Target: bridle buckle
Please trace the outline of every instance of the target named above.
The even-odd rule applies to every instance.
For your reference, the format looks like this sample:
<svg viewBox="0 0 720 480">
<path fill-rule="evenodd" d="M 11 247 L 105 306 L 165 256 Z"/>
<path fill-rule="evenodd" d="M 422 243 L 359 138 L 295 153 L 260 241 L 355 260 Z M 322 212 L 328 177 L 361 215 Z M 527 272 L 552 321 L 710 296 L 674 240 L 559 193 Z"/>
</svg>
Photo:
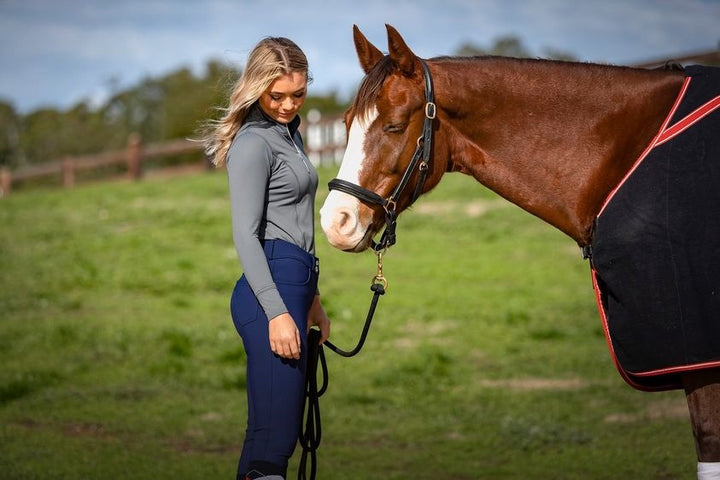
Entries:
<svg viewBox="0 0 720 480">
<path fill-rule="evenodd" d="M 425 117 L 431 120 L 435 119 L 436 117 L 437 110 L 436 105 L 434 102 L 427 102 L 425 106 Z"/>
</svg>

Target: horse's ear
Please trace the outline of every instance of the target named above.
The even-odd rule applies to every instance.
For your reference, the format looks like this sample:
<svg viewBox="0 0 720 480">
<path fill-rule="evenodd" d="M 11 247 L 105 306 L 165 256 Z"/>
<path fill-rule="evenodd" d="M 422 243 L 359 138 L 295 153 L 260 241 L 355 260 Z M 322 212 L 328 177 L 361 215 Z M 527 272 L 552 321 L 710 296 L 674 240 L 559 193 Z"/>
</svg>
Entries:
<svg viewBox="0 0 720 480">
<path fill-rule="evenodd" d="M 388 37 L 388 47 L 390 56 L 398 66 L 402 73 L 408 76 L 412 76 L 419 64 L 419 58 L 412 52 L 396 29 L 387 23 L 386 26 Z"/>
<path fill-rule="evenodd" d="M 353 25 L 353 36 L 357 54 L 358 56 L 361 67 L 366 74 L 385 56 L 383 54 L 379 49 L 369 42 L 365 36 L 360 31 L 357 25 Z"/>
</svg>

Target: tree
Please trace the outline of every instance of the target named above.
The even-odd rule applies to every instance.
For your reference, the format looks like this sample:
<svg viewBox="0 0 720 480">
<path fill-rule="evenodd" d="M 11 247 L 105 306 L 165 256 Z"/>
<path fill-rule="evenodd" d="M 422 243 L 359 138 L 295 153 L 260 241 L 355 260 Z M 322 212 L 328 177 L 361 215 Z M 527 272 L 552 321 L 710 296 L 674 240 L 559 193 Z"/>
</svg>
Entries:
<svg viewBox="0 0 720 480">
<path fill-rule="evenodd" d="M 19 164 L 23 163 L 24 158 L 19 147 L 19 138 L 20 134 L 19 117 L 14 108 L 10 103 L 0 101 L 0 167 L 13 167 Z"/>
<path fill-rule="evenodd" d="M 23 163 L 39 163 L 58 160 L 64 156 L 85 154 L 124 148 L 130 135 L 137 132 L 145 144 L 180 138 L 196 138 L 201 127 L 209 118 L 217 118 L 227 104 L 229 95 L 240 74 L 232 65 L 215 60 L 209 60 L 204 71 L 198 74 L 186 67 L 181 67 L 159 77 L 146 77 L 132 87 L 122 90 L 118 89 L 116 82 L 112 82 L 113 94 L 102 106 L 92 107 L 86 102 L 81 102 L 64 111 L 50 108 L 39 109 L 23 116 L 17 114 L 9 104 L 0 103 L 0 165 L 18 166 Z M 325 113 L 342 112 L 346 107 L 333 92 L 325 96 L 309 96 L 304 111 L 315 108 Z"/>
</svg>

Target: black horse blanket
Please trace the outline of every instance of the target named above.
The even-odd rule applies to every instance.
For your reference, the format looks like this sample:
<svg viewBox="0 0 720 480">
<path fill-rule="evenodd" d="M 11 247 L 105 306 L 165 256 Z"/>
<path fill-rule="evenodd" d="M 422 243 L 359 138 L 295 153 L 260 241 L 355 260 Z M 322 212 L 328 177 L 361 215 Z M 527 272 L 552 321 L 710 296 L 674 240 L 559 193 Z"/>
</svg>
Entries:
<svg viewBox="0 0 720 480">
<path fill-rule="evenodd" d="M 686 80 L 675 104 L 660 130 L 627 176 L 610 195 L 597 218 L 593 237 L 591 264 L 598 305 L 612 356 L 622 376 L 631 386 L 643 390 L 667 390 L 681 387 L 680 374 L 685 371 L 720 366 L 720 68 L 692 66 L 686 68 Z"/>
</svg>

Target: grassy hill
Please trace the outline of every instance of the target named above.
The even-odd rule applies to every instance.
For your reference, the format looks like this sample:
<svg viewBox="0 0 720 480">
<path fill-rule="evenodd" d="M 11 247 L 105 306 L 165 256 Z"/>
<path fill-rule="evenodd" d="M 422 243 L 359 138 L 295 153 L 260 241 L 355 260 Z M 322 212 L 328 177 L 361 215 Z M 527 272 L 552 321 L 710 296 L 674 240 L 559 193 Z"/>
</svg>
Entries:
<svg viewBox="0 0 720 480">
<path fill-rule="evenodd" d="M 319 479 L 618 479 L 677 479 L 694 477 L 695 453 L 682 392 L 641 393 L 624 384 L 611 362 L 595 305 L 588 268 L 572 240 L 459 174 L 452 174 L 399 219 L 398 244 L 385 255 L 385 273 L 391 285 L 381 301 L 364 351 L 348 360 L 327 352 L 330 375 L 329 391 L 322 397 L 323 441 L 319 453 Z M 233 479 L 245 421 L 245 356 L 229 316 L 229 295 L 240 272 L 232 243 L 225 176 L 216 172 L 174 178 L 86 185 L 69 191 L 41 190 L 25 192 L 0 200 L 0 455 L 2 479 Z M 376 265 L 373 254 L 348 254 L 332 249 L 318 230 L 322 299 L 333 321 L 333 342 L 344 348 L 355 345 L 371 296 L 369 286 Z M 323 169 L 317 208 L 322 204 L 331 172 Z"/>
</svg>

